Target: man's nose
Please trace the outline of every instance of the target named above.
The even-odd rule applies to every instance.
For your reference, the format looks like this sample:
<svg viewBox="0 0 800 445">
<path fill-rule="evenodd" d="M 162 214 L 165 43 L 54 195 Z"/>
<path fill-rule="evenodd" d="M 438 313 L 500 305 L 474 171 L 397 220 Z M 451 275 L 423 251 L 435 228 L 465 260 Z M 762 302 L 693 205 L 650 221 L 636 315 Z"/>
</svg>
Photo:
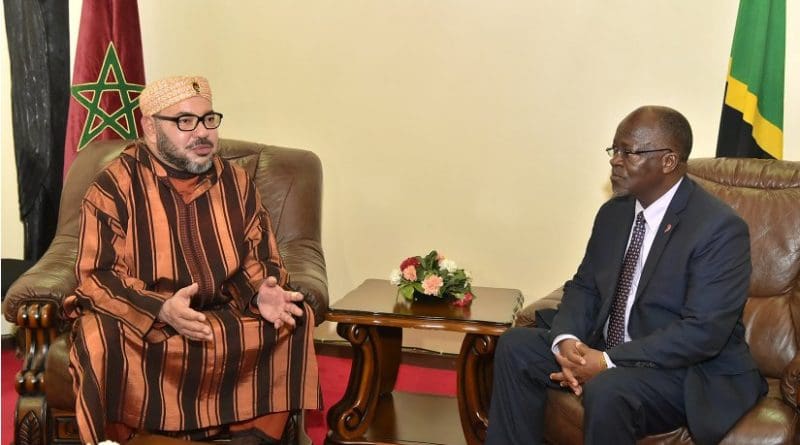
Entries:
<svg viewBox="0 0 800 445">
<path fill-rule="evenodd" d="M 212 131 L 207 129 L 202 121 L 199 121 L 193 132 L 195 137 L 205 137 Z"/>
<path fill-rule="evenodd" d="M 615 151 L 609 160 L 610 165 L 613 166 L 621 166 L 623 162 L 623 156 L 621 152 Z"/>
</svg>

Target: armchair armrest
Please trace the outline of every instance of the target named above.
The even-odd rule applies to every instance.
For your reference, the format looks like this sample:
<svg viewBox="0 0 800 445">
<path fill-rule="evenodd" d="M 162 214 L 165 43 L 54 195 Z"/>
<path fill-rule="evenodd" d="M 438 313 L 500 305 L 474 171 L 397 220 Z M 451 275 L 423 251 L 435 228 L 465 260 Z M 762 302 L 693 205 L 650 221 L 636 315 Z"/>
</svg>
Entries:
<svg viewBox="0 0 800 445">
<path fill-rule="evenodd" d="M 16 323 L 19 327 L 18 338 L 19 343 L 18 348 L 22 358 L 22 366 L 16 377 L 15 387 L 19 396 L 38 396 L 44 394 L 45 386 L 44 372 L 46 356 L 52 342 L 58 337 L 59 325 L 57 313 L 59 306 L 51 302 L 26 302 L 19 306 Z"/>
<path fill-rule="evenodd" d="M 793 407 L 796 411 L 800 410 L 800 393 L 798 393 L 798 387 L 800 383 L 800 355 L 796 355 L 792 361 L 788 364 L 784 370 L 781 382 L 781 393 L 784 401 Z"/>
<path fill-rule="evenodd" d="M 23 360 L 21 369 L 16 378 L 16 390 L 20 396 L 41 396 L 44 392 L 45 383 L 44 378 L 45 358 L 52 342 L 67 324 L 62 321 L 61 306 L 63 298 L 73 292 L 76 286 L 75 263 L 77 248 L 77 238 L 61 234 L 55 238 L 42 258 L 11 285 L 6 296 L 4 315 L 8 321 L 18 326 L 18 348 Z"/>
<path fill-rule="evenodd" d="M 64 235 L 57 235 L 42 258 L 11 285 L 6 296 L 4 315 L 9 322 L 17 324 L 21 327 L 27 327 L 25 317 L 20 318 L 21 314 L 27 311 L 22 308 L 37 303 L 42 306 L 49 303 L 59 309 L 64 298 L 75 290 L 77 283 L 75 272 L 75 263 L 77 252 L 77 238 Z M 54 311 L 52 316 L 59 317 L 61 311 Z"/>
<path fill-rule="evenodd" d="M 518 312 L 514 325 L 520 327 L 536 327 L 536 311 L 544 309 L 556 309 L 560 303 L 563 295 L 563 286 L 562 286 L 540 299 L 533 302 Z"/>
<path fill-rule="evenodd" d="M 320 242 L 316 240 L 306 239 L 297 239 L 286 243 L 282 250 L 282 256 L 285 266 L 290 272 L 291 287 L 306 294 L 307 301 L 314 311 L 315 325 L 319 325 L 323 321 L 329 305 L 325 259 Z"/>
</svg>

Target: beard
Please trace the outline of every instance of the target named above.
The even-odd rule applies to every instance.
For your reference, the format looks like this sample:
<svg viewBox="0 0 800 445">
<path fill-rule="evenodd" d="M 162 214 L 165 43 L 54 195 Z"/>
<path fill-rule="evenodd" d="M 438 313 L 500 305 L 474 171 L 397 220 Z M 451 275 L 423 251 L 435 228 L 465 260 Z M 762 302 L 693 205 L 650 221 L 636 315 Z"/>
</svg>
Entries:
<svg viewBox="0 0 800 445">
<path fill-rule="evenodd" d="M 621 186 L 614 185 L 613 182 L 611 186 L 612 192 L 612 196 L 615 197 L 625 197 L 630 195 L 630 191 L 626 188 Z"/>
<path fill-rule="evenodd" d="M 170 164 L 179 170 L 186 171 L 195 174 L 200 174 L 209 170 L 213 164 L 213 156 L 209 156 L 207 160 L 203 161 L 193 161 L 182 155 L 180 151 L 167 137 L 159 127 L 155 130 L 157 134 L 156 147 L 163 160 Z M 199 138 L 193 145 L 188 147 L 190 149 L 194 146 L 201 144 L 205 144 L 212 145 L 210 140 L 206 138 Z"/>
<path fill-rule="evenodd" d="M 612 197 L 624 197 L 630 195 L 629 184 L 627 175 L 622 176 L 621 172 L 615 172 L 613 170 L 609 178 L 612 191 Z"/>
</svg>

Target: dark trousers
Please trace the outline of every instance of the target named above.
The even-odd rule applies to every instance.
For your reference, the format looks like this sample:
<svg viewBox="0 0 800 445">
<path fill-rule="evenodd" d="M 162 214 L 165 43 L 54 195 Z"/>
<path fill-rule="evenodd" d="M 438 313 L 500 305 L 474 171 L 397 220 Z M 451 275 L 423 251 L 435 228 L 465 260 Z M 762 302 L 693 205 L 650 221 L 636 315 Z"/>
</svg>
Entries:
<svg viewBox="0 0 800 445">
<path fill-rule="evenodd" d="M 581 399 L 584 409 L 584 443 L 589 444 L 634 444 L 636 439 L 647 435 L 670 431 L 686 423 L 684 407 L 683 385 L 686 369 L 671 370 L 647 368 L 615 367 L 602 372 L 584 384 L 584 392 Z M 547 330 L 533 328 L 512 328 L 500 337 L 494 360 L 494 378 L 486 445 L 533 444 L 543 443 L 544 413 L 548 388 L 561 388 L 549 379 L 549 375 L 560 370 L 551 349 Z"/>
</svg>

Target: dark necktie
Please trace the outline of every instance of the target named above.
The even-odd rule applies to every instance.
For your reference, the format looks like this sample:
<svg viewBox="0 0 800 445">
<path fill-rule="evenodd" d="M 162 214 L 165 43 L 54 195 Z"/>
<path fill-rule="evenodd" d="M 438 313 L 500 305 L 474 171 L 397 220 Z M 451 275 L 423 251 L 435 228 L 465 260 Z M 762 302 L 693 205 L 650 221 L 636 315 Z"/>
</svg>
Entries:
<svg viewBox="0 0 800 445">
<path fill-rule="evenodd" d="M 623 342 L 625 330 L 625 314 L 627 302 L 630 292 L 636 266 L 640 254 L 645 232 L 645 221 L 643 213 L 641 211 L 636 216 L 635 223 L 630 243 L 625 255 L 622 268 L 619 276 L 613 300 L 608 324 L 607 339 L 607 347 L 611 348 Z"/>
</svg>

